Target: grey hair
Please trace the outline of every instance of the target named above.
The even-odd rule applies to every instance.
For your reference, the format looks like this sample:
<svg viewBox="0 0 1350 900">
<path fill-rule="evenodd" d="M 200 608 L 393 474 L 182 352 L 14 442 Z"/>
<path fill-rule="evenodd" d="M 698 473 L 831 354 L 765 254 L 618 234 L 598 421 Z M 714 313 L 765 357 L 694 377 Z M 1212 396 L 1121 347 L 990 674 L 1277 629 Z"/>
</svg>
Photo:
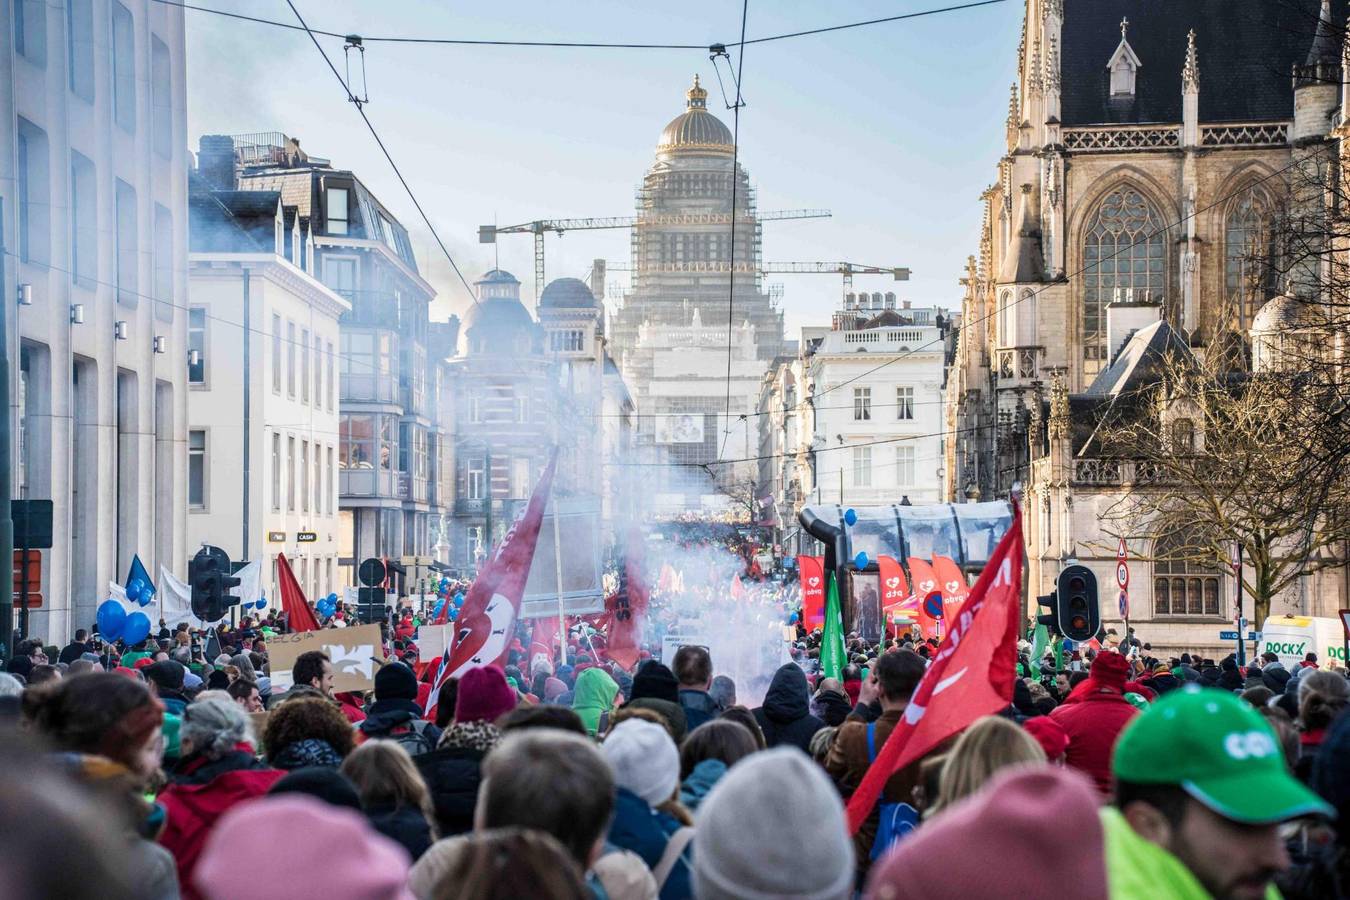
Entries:
<svg viewBox="0 0 1350 900">
<path fill-rule="evenodd" d="M 19 680 L 9 673 L 0 673 L 0 697 L 17 697 L 23 694 L 24 688 L 23 684 Z"/>
<path fill-rule="evenodd" d="M 254 743 L 254 737 L 251 722 L 243 709 L 223 692 L 212 691 L 198 698 L 186 707 L 180 728 L 180 739 L 190 742 L 194 753 L 199 753 L 210 759 L 218 759 L 240 742 Z"/>
<path fill-rule="evenodd" d="M 1333 672 L 1324 670 L 1309 670 L 1298 678 L 1297 698 L 1301 704 L 1309 693 L 1316 692 L 1332 700 L 1343 700 L 1350 699 L 1350 684 L 1345 677 Z"/>
<path fill-rule="evenodd" d="M 230 664 L 234 666 L 240 670 L 241 677 L 251 681 L 257 682 L 257 676 L 250 657 L 248 653 L 240 653 L 233 656 L 230 660 Z"/>
</svg>

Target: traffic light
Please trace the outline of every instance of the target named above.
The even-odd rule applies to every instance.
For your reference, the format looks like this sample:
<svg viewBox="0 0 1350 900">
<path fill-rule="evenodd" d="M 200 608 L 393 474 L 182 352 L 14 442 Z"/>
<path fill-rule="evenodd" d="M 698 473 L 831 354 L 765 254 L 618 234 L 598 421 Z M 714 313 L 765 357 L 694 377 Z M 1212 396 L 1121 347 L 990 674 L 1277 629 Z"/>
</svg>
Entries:
<svg viewBox="0 0 1350 900">
<path fill-rule="evenodd" d="M 240 584 L 240 579 L 227 574 L 231 568 L 228 556 L 220 548 L 204 546 L 189 562 L 190 603 L 194 616 L 208 623 L 217 622 L 225 617 L 228 607 L 238 602 L 238 598 L 230 593 L 231 588 Z"/>
<path fill-rule="evenodd" d="M 369 624 L 378 624 L 387 618 L 386 591 L 384 587 L 361 586 L 358 591 L 356 615 L 361 622 Z"/>
<path fill-rule="evenodd" d="M 1037 596 L 1038 605 L 1047 609 L 1046 613 L 1039 614 L 1037 618 L 1038 623 L 1046 626 L 1049 633 L 1053 635 L 1061 633 L 1057 612 L 1057 598 L 1055 593 Z"/>
<path fill-rule="evenodd" d="M 1060 633 L 1065 637 L 1076 642 L 1091 640 L 1100 631 L 1100 619 L 1096 578 L 1090 569 L 1081 565 L 1071 565 L 1062 570 L 1057 579 L 1054 617 Z"/>
</svg>

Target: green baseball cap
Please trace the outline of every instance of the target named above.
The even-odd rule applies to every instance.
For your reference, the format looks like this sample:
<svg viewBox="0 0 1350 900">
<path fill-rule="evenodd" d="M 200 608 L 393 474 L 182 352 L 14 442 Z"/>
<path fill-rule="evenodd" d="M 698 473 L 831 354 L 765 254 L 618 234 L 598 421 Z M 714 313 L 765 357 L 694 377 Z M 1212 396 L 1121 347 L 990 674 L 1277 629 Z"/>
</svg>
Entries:
<svg viewBox="0 0 1350 900">
<path fill-rule="evenodd" d="M 1125 728 L 1115 746 L 1112 766 L 1115 779 L 1129 783 L 1178 785 L 1197 801 L 1224 818 L 1247 824 L 1271 824 L 1307 815 L 1334 816 L 1334 809 L 1290 774 L 1277 737 L 1268 723 L 1251 705 L 1228 692 L 1191 686 L 1164 694 Z"/>
</svg>

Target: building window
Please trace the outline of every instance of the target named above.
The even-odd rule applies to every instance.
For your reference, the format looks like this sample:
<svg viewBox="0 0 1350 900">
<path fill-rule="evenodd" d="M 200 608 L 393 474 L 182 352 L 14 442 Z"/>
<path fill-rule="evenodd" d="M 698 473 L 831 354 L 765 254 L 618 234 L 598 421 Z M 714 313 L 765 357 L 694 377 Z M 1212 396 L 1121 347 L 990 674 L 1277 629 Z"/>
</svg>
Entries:
<svg viewBox="0 0 1350 900">
<path fill-rule="evenodd" d="M 76 283 L 91 288 L 98 279 L 98 229 L 96 173 L 93 162 L 76 152 L 71 153 L 72 258 L 72 266 Z"/>
<path fill-rule="evenodd" d="M 325 362 L 326 370 L 328 409 L 330 412 L 334 410 L 336 405 L 335 396 L 334 356 L 333 343 L 330 341 L 326 343 L 326 355 Z"/>
<path fill-rule="evenodd" d="M 481 398 L 475 395 L 468 398 L 468 421 L 471 423 L 482 423 L 482 409 Z"/>
<path fill-rule="evenodd" d="M 584 331 L 580 330 L 564 330 L 550 332 L 550 348 L 552 352 L 580 352 L 584 345 Z"/>
<path fill-rule="evenodd" d="M 916 476 L 915 469 L 916 456 L 915 447 L 909 444 L 902 444 L 895 447 L 896 463 L 896 485 L 900 487 L 909 487 L 914 485 Z"/>
<path fill-rule="evenodd" d="M 158 155 L 166 159 L 172 159 L 174 142 L 173 123 L 173 98 L 170 54 L 167 45 L 157 37 L 151 37 L 151 87 L 153 148 Z"/>
<path fill-rule="evenodd" d="M 311 364 L 309 334 L 308 329 L 302 329 L 300 340 L 301 353 L 302 357 L 300 373 L 301 387 L 301 403 L 309 404 L 310 394 L 310 382 Z"/>
<path fill-rule="evenodd" d="M 309 496 L 310 482 L 310 463 L 309 444 L 308 440 L 301 440 L 300 475 L 298 479 L 301 507 L 302 512 L 308 513 L 310 506 Z"/>
<path fill-rule="evenodd" d="M 480 500 L 486 497 L 486 484 L 485 461 L 480 458 L 466 460 L 465 487 L 465 495 L 468 500 Z"/>
<path fill-rule="evenodd" d="M 19 117 L 17 141 L 18 162 L 17 183 L 19 223 L 18 234 L 20 260 L 44 264 L 49 261 L 50 214 L 48 139 L 44 132 L 25 119 Z"/>
<path fill-rule="evenodd" d="M 279 512 L 281 508 L 282 465 L 281 448 L 281 434 L 273 433 L 272 437 L 271 460 L 271 505 L 273 510 Z"/>
<path fill-rule="evenodd" d="M 206 431 L 194 429 L 189 431 L 188 462 L 188 496 L 189 506 L 194 509 L 205 509 L 207 505 L 206 498 L 207 446 Z"/>
<path fill-rule="evenodd" d="M 1187 418 L 1182 418 L 1174 421 L 1171 426 L 1172 448 L 1172 454 L 1188 454 L 1193 452 L 1195 448 L 1195 433 L 1193 420 Z"/>
<path fill-rule="evenodd" d="M 296 325 L 292 322 L 287 322 L 287 395 L 292 398 L 296 397 L 297 366 Z"/>
<path fill-rule="evenodd" d="M 139 236 L 136 191 L 128 184 L 117 178 L 115 191 L 116 209 L 116 278 L 118 293 L 118 302 L 130 306 L 136 306 L 138 299 Z"/>
<path fill-rule="evenodd" d="M 94 51 L 93 0 L 66 0 L 70 90 L 77 96 L 92 103 L 94 97 Z"/>
<path fill-rule="evenodd" d="M 386 415 L 381 416 L 362 414 L 345 414 L 340 417 L 339 428 L 339 468 L 344 469 L 375 469 L 375 459 L 379 457 L 379 468 L 389 471 L 395 446 L 395 417 Z"/>
<path fill-rule="evenodd" d="M 530 419 L 529 414 L 529 399 L 528 395 L 521 393 L 514 396 L 514 402 L 515 422 L 521 424 L 528 423 Z"/>
<path fill-rule="evenodd" d="M 355 303 L 356 285 L 356 260 L 349 257 L 332 257 L 324 256 L 322 268 L 324 284 L 332 290 L 349 301 Z"/>
<path fill-rule="evenodd" d="M 1188 532 L 1179 532 L 1159 537 L 1154 547 L 1154 611 L 1157 616 L 1222 617 L 1222 575 L 1219 569 L 1196 561 L 1195 558 L 1204 554 L 1208 543 L 1198 535 Z"/>
<path fill-rule="evenodd" d="M 157 203 L 154 208 L 154 295 L 156 300 L 155 313 L 160 320 L 172 322 L 173 318 L 174 282 L 174 245 L 173 216 L 169 209 Z"/>
<path fill-rule="evenodd" d="M 331 235 L 348 235 L 350 229 L 349 206 L 349 191 L 344 188 L 328 188 L 326 193 L 327 205 L 327 233 Z"/>
<path fill-rule="evenodd" d="M 511 499 L 524 499 L 530 496 L 531 480 L 531 460 L 527 457 L 517 457 L 512 459 L 511 482 Z"/>
<path fill-rule="evenodd" d="M 1109 353 L 1106 343 L 1107 305 L 1113 302 L 1150 302 L 1166 304 L 1165 223 L 1155 208 L 1134 188 L 1123 184 L 1102 199 L 1087 224 L 1084 242 L 1084 293 L 1083 330 L 1085 359 L 1103 361 Z"/>
<path fill-rule="evenodd" d="M 871 487 L 872 481 L 872 448 L 868 446 L 856 446 L 852 448 L 853 462 L 853 487 Z"/>
<path fill-rule="evenodd" d="M 12 6 L 14 18 L 13 23 L 15 50 L 35 65 L 41 67 L 45 66 L 46 34 L 46 3 L 41 0 L 15 0 Z"/>
<path fill-rule="evenodd" d="M 902 387 L 896 389 L 897 420 L 912 420 L 914 417 L 914 387 Z"/>
<path fill-rule="evenodd" d="M 271 343 L 272 347 L 272 371 L 273 393 L 280 395 L 282 388 L 282 328 L 280 316 L 273 314 L 272 319 Z"/>
<path fill-rule="evenodd" d="M 112 7 L 112 40 L 114 107 L 114 118 L 119 127 L 128 132 L 134 133 L 136 126 L 136 94 L 134 21 L 131 12 L 124 6 L 114 0 Z"/>
<path fill-rule="evenodd" d="M 853 392 L 854 414 L 855 421 L 867 421 L 871 419 L 871 388 L 854 388 Z"/>
<path fill-rule="evenodd" d="M 478 525 L 471 525 L 466 528 L 466 564 L 474 564 L 484 555 L 484 526 Z"/>
<path fill-rule="evenodd" d="M 1241 335 L 1246 334 L 1256 313 L 1268 298 L 1278 293 L 1279 269 L 1271 220 L 1270 206 L 1263 195 L 1250 187 L 1236 197 L 1229 211 L 1225 227 L 1225 307 L 1221 326 Z"/>
<path fill-rule="evenodd" d="M 190 384 L 205 384 L 205 365 L 207 345 L 207 312 L 205 307 L 194 306 L 189 309 L 188 330 L 188 344 L 189 352 L 196 350 L 196 363 L 192 362 L 190 357 L 188 368 L 188 380 Z"/>
<path fill-rule="evenodd" d="M 326 511 L 328 515 L 332 515 L 334 511 L 333 505 L 334 487 L 333 483 L 334 477 L 334 452 L 331 446 L 326 449 L 326 468 L 325 466 L 326 478 L 324 489 Z"/>
<path fill-rule="evenodd" d="M 314 335 L 312 363 L 313 367 L 306 366 L 306 376 L 307 380 L 312 376 L 313 404 L 316 409 L 322 408 L 324 392 L 323 369 L 323 342 L 317 332 Z"/>
</svg>

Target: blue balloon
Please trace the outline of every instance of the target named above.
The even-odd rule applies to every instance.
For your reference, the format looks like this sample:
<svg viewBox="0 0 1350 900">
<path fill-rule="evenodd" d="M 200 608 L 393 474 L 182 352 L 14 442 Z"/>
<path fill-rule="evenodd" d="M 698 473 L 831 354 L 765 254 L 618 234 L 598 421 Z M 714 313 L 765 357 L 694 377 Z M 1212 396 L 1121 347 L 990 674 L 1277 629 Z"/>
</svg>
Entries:
<svg viewBox="0 0 1350 900">
<path fill-rule="evenodd" d="M 846 510 L 844 516 L 844 520 L 847 525 L 851 527 L 855 525 L 858 519 L 857 513 L 852 507 Z"/>
<path fill-rule="evenodd" d="M 460 613 L 460 609 L 456 607 L 452 607 L 448 612 L 448 616 L 452 621 L 457 619 Z"/>
<path fill-rule="evenodd" d="M 259 610 L 263 609 L 267 605 L 267 601 L 265 597 L 260 597 L 260 599 L 254 603 L 254 607 Z"/>
<path fill-rule="evenodd" d="M 140 598 L 140 590 L 138 582 L 132 581 L 125 589 L 125 594 L 128 600 L 134 602 L 138 602 Z"/>
<path fill-rule="evenodd" d="M 122 632 L 122 638 L 128 646 L 133 646 L 145 640 L 151 629 L 150 619 L 143 612 L 134 612 L 126 617 Z"/>
<path fill-rule="evenodd" d="M 126 612 L 122 604 L 113 599 L 107 599 L 99 606 L 96 615 L 96 619 L 102 640 L 110 642 L 115 641 L 122 635 L 127 616 Z"/>
<path fill-rule="evenodd" d="M 326 599 L 332 604 L 336 604 L 338 600 L 338 596 L 334 591 L 328 595 Z"/>
<path fill-rule="evenodd" d="M 795 612 L 790 615 L 788 620 L 788 624 L 795 624 L 798 619 L 798 614 Z"/>
<path fill-rule="evenodd" d="M 859 551 L 853 560 L 857 569 L 865 569 L 869 563 L 869 557 L 865 551 Z"/>
<path fill-rule="evenodd" d="M 435 603 L 432 610 L 433 617 L 439 617 L 446 604 L 446 600 L 442 598 Z"/>
<path fill-rule="evenodd" d="M 462 607 L 464 600 L 464 596 L 462 592 L 456 594 L 453 602 L 456 607 Z"/>
</svg>

